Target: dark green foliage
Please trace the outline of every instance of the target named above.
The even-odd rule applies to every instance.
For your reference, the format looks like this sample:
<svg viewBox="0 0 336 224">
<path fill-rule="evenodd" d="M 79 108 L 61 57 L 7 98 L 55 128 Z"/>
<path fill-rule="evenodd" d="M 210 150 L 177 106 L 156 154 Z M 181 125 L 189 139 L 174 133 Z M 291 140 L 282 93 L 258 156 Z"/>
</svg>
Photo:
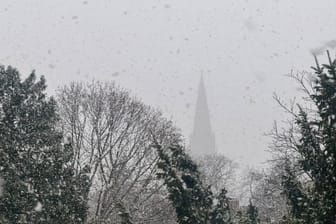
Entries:
<svg viewBox="0 0 336 224">
<path fill-rule="evenodd" d="M 256 224 L 260 223 L 260 221 L 258 217 L 258 211 L 257 207 L 253 205 L 251 200 L 250 200 L 246 210 L 240 211 L 237 212 L 236 219 L 237 220 L 236 223 L 241 224 Z"/>
<path fill-rule="evenodd" d="M 253 205 L 251 200 L 250 199 L 249 204 L 247 210 L 247 216 L 248 222 L 246 223 L 251 224 L 258 224 L 259 222 L 258 216 L 258 212 L 257 208 Z"/>
<path fill-rule="evenodd" d="M 332 61 L 328 51 L 329 64 L 320 66 L 318 62 L 314 69 L 317 76 L 314 86 L 313 92 L 310 96 L 317 109 L 317 116 L 311 116 L 301 108 L 296 120 L 301 136 L 299 144 L 296 147 L 300 156 L 299 163 L 300 169 L 310 178 L 310 183 L 305 186 L 307 194 L 305 197 L 299 188 L 303 188 L 297 184 L 297 181 L 293 180 L 294 175 L 290 173 L 285 180 L 285 187 L 292 206 L 292 214 L 299 222 L 306 223 L 334 223 L 336 219 L 336 131 L 336 60 Z M 304 201 L 298 200 L 300 198 Z"/>
<path fill-rule="evenodd" d="M 213 224 L 230 223 L 230 213 L 225 189 L 218 197 L 218 202 L 214 207 L 213 202 L 214 201 L 212 192 L 210 191 L 210 187 L 204 187 L 197 166 L 185 152 L 183 146 L 176 144 L 164 149 L 160 146 L 156 144 L 159 156 L 158 168 L 161 170 L 158 174 L 159 178 L 163 179 L 169 193 L 169 197 L 175 209 L 178 221 L 181 224 L 202 224 L 209 223 Z"/>
<path fill-rule="evenodd" d="M 288 199 L 288 201 L 290 205 L 290 209 L 291 209 L 290 213 L 293 219 L 293 220 L 297 220 L 293 223 L 306 223 L 305 220 L 309 220 L 309 215 L 308 211 L 309 207 L 308 205 L 309 201 L 301 183 L 298 179 L 297 181 L 297 176 L 294 169 L 293 169 L 288 165 L 290 164 L 286 164 L 285 170 L 285 174 L 282 179 L 283 179 L 282 184 L 284 188 L 284 192 Z"/>
<path fill-rule="evenodd" d="M 291 221 L 291 219 L 289 217 L 285 216 L 283 216 L 281 220 L 280 219 L 279 224 L 293 224 L 296 222 Z"/>
<path fill-rule="evenodd" d="M 162 172 L 158 173 L 158 177 L 164 180 L 166 186 L 169 192 L 169 198 L 172 202 L 175 209 L 179 224 L 202 224 L 206 223 L 209 217 L 209 209 L 211 208 L 212 202 L 211 192 L 206 188 L 204 188 L 200 180 L 199 173 L 195 164 L 184 151 L 180 145 L 174 145 L 165 150 L 158 146 L 157 147 L 160 159 L 158 167 Z"/>
<path fill-rule="evenodd" d="M 224 189 L 223 188 L 221 192 L 218 196 L 217 199 L 217 203 L 211 213 L 211 219 L 210 223 L 213 224 L 224 224 L 231 223 L 231 216 L 230 212 L 229 201 L 227 197 L 226 196 L 227 191 Z"/>
<path fill-rule="evenodd" d="M 45 93 L 46 85 L 43 77 L 37 82 L 34 72 L 23 81 L 20 80 L 19 72 L 11 67 L 0 67 L 0 176 L 4 179 L 3 194 L 0 200 L 0 219 L 6 220 L 10 223 L 83 223 L 86 216 L 86 205 L 88 190 L 88 182 L 86 174 L 89 171 L 87 167 L 79 174 L 75 174 L 71 164 L 73 153 L 71 144 L 63 144 L 62 134 L 55 128 L 59 118 L 56 113 L 56 102 L 51 98 L 47 98 Z"/>
</svg>

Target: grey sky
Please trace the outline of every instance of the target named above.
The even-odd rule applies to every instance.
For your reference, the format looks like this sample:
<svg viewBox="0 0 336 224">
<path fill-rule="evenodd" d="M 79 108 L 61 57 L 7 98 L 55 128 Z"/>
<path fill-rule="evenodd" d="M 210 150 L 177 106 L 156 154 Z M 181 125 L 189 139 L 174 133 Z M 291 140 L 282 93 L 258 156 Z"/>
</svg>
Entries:
<svg viewBox="0 0 336 224">
<path fill-rule="evenodd" d="M 336 32 L 336 1 L 332 0 L 315 1 L 311 0 L 217 0 L 206 1 L 196 0 L 124 0 L 120 1 L 104 0 L 1 0 L 0 17 L 0 64 L 13 65 L 23 72 L 28 72 L 35 68 L 38 74 L 46 76 L 51 93 L 60 85 L 65 84 L 72 80 L 114 80 L 122 86 L 130 90 L 145 102 L 163 110 L 167 117 L 172 116 L 177 126 L 181 128 L 186 137 L 190 135 L 193 121 L 196 92 L 201 71 L 205 80 L 213 128 L 216 134 L 217 147 L 222 153 L 246 165 L 257 165 L 269 156 L 265 151 L 270 140 L 262 134 L 271 129 L 274 120 L 282 119 L 284 115 L 271 97 L 274 91 L 285 98 L 297 95 L 296 85 L 284 75 L 293 70 L 307 70 L 314 63 L 311 52 L 322 54 L 327 47 L 335 48 Z"/>
</svg>

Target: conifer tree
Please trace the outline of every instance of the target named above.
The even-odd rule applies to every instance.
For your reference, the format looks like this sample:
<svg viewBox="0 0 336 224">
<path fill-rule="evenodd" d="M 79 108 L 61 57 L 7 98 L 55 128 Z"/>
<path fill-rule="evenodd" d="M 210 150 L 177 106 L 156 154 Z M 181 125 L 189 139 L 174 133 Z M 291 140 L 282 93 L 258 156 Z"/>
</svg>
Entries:
<svg viewBox="0 0 336 224">
<path fill-rule="evenodd" d="M 253 205 L 251 199 L 247 208 L 246 214 L 247 212 L 247 220 L 248 220 L 247 224 L 257 224 L 259 223 L 258 214 L 258 209 Z"/>
<path fill-rule="evenodd" d="M 161 169 L 157 176 L 164 181 L 169 193 L 169 198 L 174 206 L 179 224 L 219 224 L 223 223 L 227 224 L 231 223 L 230 211 L 229 210 L 228 200 L 226 197 L 226 190 L 223 190 L 217 199 L 218 203 L 215 205 L 213 204 L 214 200 L 210 187 L 205 187 L 201 180 L 197 165 L 186 153 L 183 147 L 179 144 L 175 144 L 163 149 L 159 144 L 155 144 L 155 148 L 157 149 L 159 156 L 158 168 Z"/>
<path fill-rule="evenodd" d="M 226 195 L 227 191 L 224 189 L 223 188 L 221 192 L 218 196 L 217 199 L 217 203 L 214 208 L 211 214 L 211 224 L 227 224 L 231 223 L 231 217 L 229 204 L 229 200 Z"/>
<path fill-rule="evenodd" d="M 289 174 L 284 186 L 292 206 L 294 218 L 299 218 L 298 222 L 305 223 L 334 223 L 336 219 L 336 148 L 336 61 L 332 60 L 328 52 L 329 63 L 321 65 L 316 61 L 316 67 L 314 68 L 316 75 L 316 80 L 313 86 L 313 92 L 309 95 L 316 107 L 316 113 L 312 115 L 300 107 L 296 120 L 300 133 L 300 137 L 299 142 L 296 146 L 299 157 L 299 166 L 309 179 L 310 183 L 305 186 L 307 194 L 302 208 L 301 194 L 295 180 L 291 180 L 293 175 Z"/>
<path fill-rule="evenodd" d="M 294 223 L 310 223 L 309 215 L 308 205 L 309 201 L 301 183 L 297 178 L 297 176 L 295 171 L 287 162 L 285 169 L 285 174 L 282 179 L 282 184 L 284 189 L 284 193 L 288 199 L 288 200 L 290 207 L 291 222 Z M 286 219 L 288 219 L 287 216 Z"/>
<path fill-rule="evenodd" d="M 88 180 L 85 174 L 89 171 L 88 166 L 76 175 L 71 165 L 73 157 L 73 151 L 70 143 L 63 143 L 63 137 L 56 127 L 58 120 L 56 112 L 56 103 L 52 98 L 48 98 L 45 93 L 46 85 L 44 77 L 37 81 L 34 72 L 21 82 L 19 71 L 11 67 L 5 68 L 0 66 L 0 175 L 3 179 L 3 194 L 0 200 L 0 220 L 10 223 L 83 223 L 85 220 L 87 207 L 86 202 L 88 191 Z"/>
<path fill-rule="evenodd" d="M 197 166 L 185 152 L 182 146 L 177 144 L 164 149 L 159 145 L 154 146 L 157 148 L 160 160 L 158 163 L 158 168 L 162 171 L 157 174 L 159 178 L 163 179 L 169 193 L 169 198 L 175 208 L 178 221 L 181 224 L 203 224 L 208 222 L 209 218 L 210 209 L 212 205 L 212 196 L 211 191 L 203 186 L 200 179 L 200 175 L 197 169 Z"/>
<path fill-rule="evenodd" d="M 257 207 L 253 205 L 251 200 L 250 200 L 246 210 L 241 211 L 243 210 L 238 211 L 236 216 L 235 218 L 235 222 L 233 223 L 242 224 L 256 224 L 260 223 L 260 221 L 258 217 L 258 211 Z"/>
</svg>

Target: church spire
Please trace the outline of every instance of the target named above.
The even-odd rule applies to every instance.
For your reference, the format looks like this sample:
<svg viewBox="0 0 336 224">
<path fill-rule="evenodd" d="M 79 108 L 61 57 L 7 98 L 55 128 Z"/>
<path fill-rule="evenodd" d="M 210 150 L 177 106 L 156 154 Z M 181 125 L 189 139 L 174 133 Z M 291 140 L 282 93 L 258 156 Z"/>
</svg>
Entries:
<svg viewBox="0 0 336 224">
<path fill-rule="evenodd" d="M 207 100 L 203 76 L 201 77 L 198 89 L 198 94 L 197 98 L 195 115 L 194 124 L 194 129 L 191 138 L 191 150 L 192 154 L 197 155 L 208 154 L 215 153 L 215 138 L 211 126 Z"/>
</svg>

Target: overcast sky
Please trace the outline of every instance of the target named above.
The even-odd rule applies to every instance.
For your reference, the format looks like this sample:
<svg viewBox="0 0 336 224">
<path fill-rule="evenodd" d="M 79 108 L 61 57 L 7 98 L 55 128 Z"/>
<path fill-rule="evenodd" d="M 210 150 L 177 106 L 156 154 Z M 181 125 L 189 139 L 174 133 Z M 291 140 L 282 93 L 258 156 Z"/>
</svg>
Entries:
<svg viewBox="0 0 336 224">
<path fill-rule="evenodd" d="M 73 80 L 113 80 L 139 97 L 146 103 L 161 109 L 167 117 L 171 117 L 187 138 L 191 134 L 199 77 L 203 73 L 207 92 L 212 124 L 216 137 L 218 150 L 244 165 L 258 166 L 270 156 L 265 152 L 270 139 L 263 134 L 271 130 L 274 120 L 282 120 L 284 115 L 271 97 L 275 92 L 288 99 L 298 94 L 295 84 L 284 75 L 293 71 L 309 70 L 314 61 L 311 53 L 322 54 L 328 46 L 335 54 L 336 38 L 336 0 L 207 0 L 71 0 L 0 0 L 0 64 L 14 66 L 26 74 L 35 69 L 38 75 L 45 75 L 52 95 L 58 86 L 66 84 Z"/>
</svg>

